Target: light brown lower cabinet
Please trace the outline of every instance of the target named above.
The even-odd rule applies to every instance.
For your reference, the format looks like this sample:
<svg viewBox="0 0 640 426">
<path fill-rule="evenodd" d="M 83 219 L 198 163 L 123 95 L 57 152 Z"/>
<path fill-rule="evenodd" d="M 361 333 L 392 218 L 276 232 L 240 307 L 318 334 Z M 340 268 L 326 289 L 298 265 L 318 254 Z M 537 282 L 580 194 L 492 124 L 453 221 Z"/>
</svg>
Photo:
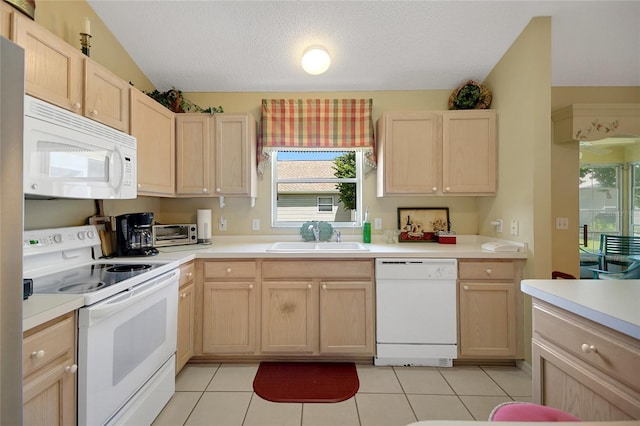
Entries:
<svg viewBox="0 0 640 426">
<path fill-rule="evenodd" d="M 195 305 L 194 282 L 194 262 L 190 262 L 180 267 L 180 276 L 178 306 L 177 333 L 176 368 L 176 376 L 184 366 L 194 354 L 194 337 Z"/>
<path fill-rule="evenodd" d="M 326 355 L 344 357 L 367 357 L 375 355 L 374 292 L 373 259 L 330 260 L 326 259 L 311 260 L 255 259 L 251 260 L 204 260 L 196 262 L 196 355 L 201 359 L 239 356 L 259 358 L 282 357 L 321 357 Z"/>
<path fill-rule="evenodd" d="M 532 342 L 533 402 L 554 407 L 570 413 L 584 421 L 611 421 L 640 419 L 640 341 L 574 314 L 541 301 L 533 299 L 533 337 Z"/>
<path fill-rule="evenodd" d="M 310 281 L 266 281 L 262 283 L 261 352 L 266 353 L 282 353 L 313 354 L 318 352 L 318 284 Z"/>
<path fill-rule="evenodd" d="M 523 316 L 522 312 L 523 300 L 519 287 L 522 276 L 522 261 L 518 260 L 497 261 L 493 260 L 460 260 L 459 266 L 458 304 L 459 334 L 458 350 L 460 359 L 521 359 L 523 355 Z"/>
<path fill-rule="evenodd" d="M 320 355 L 373 356 L 375 352 L 374 336 L 373 273 L 373 260 L 324 260 L 263 260 L 262 265 L 262 302 L 261 351 L 266 354 L 297 355 L 301 354 Z"/>
<path fill-rule="evenodd" d="M 23 336 L 23 425 L 76 425 L 76 351 L 75 347 L 76 325 L 75 311 L 52 320 L 25 332 Z"/>
<path fill-rule="evenodd" d="M 253 355 L 256 351 L 256 313 L 259 296 L 259 286 L 256 280 L 256 260 L 217 260 L 215 261 L 205 261 L 201 264 L 204 281 L 202 286 L 201 341 L 201 355 Z"/>
</svg>

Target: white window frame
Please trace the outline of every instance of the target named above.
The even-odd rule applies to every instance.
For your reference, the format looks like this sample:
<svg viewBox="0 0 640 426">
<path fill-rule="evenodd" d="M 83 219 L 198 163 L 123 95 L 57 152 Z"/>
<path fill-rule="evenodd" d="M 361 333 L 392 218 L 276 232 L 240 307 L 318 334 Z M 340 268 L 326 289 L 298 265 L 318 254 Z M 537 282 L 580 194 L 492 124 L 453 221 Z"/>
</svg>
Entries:
<svg viewBox="0 0 640 426">
<path fill-rule="evenodd" d="M 275 228 L 300 228 L 305 221 L 277 221 L 277 189 L 279 183 L 321 183 L 332 182 L 355 183 L 357 196 L 356 201 L 356 206 L 355 221 L 341 222 L 327 221 L 335 228 L 357 227 L 362 226 L 362 215 L 358 212 L 362 212 L 363 196 L 362 192 L 364 175 L 363 166 L 363 153 L 360 151 L 355 151 L 356 169 L 356 178 L 326 179 L 322 178 L 304 179 L 294 179 L 278 180 L 277 173 L 277 151 L 271 151 L 271 174 L 272 178 L 271 193 L 271 226 Z M 340 150 L 336 149 L 335 151 L 349 151 L 347 150 Z M 307 151 L 314 151 L 312 148 Z"/>
</svg>

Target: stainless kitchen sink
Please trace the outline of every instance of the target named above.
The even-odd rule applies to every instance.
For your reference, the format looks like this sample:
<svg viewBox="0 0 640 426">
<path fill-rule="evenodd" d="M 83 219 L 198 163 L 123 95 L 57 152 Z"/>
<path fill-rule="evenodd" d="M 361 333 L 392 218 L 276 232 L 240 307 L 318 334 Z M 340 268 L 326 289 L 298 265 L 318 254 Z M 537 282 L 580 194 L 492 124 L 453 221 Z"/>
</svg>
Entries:
<svg viewBox="0 0 640 426">
<path fill-rule="evenodd" d="M 328 252 L 367 251 L 370 249 L 358 242 L 276 242 L 271 247 L 266 250 L 270 252 Z"/>
</svg>

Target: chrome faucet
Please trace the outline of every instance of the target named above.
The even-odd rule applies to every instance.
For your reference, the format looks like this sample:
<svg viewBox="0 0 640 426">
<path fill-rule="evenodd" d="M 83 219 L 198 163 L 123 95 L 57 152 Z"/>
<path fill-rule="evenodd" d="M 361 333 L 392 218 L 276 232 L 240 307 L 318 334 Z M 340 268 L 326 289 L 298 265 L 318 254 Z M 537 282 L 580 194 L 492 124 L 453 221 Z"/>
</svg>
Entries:
<svg viewBox="0 0 640 426">
<path fill-rule="evenodd" d="M 319 227 L 317 222 L 315 222 L 307 227 L 307 228 L 312 230 L 316 243 L 320 241 L 320 232 Z"/>
<path fill-rule="evenodd" d="M 334 230 L 334 232 L 336 236 L 336 242 L 341 242 L 341 232 L 338 230 Z"/>
</svg>

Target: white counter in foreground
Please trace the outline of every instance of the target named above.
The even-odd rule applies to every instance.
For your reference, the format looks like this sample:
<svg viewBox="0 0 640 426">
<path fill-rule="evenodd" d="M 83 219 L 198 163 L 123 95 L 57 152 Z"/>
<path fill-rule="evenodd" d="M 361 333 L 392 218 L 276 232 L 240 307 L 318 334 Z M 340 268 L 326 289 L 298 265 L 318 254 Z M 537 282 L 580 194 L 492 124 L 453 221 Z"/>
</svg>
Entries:
<svg viewBox="0 0 640 426">
<path fill-rule="evenodd" d="M 570 426 L 580 425 L 585 426 L 636 426 L 640 425 L 640 421 L 613 421 L 591 422 L 510 422 L 466 421 L 446 421 L 433 420 L 429 421 L 421 421 L 412 423 L 406 426 L 479 426 L 483 425 L 506 426 Z"/>
<path fill-rule="evenodd" d="M 521 289 L 524 293 L 605 326 L 640 340 L 640 280 L 522 280 Z"/>
</svg>

